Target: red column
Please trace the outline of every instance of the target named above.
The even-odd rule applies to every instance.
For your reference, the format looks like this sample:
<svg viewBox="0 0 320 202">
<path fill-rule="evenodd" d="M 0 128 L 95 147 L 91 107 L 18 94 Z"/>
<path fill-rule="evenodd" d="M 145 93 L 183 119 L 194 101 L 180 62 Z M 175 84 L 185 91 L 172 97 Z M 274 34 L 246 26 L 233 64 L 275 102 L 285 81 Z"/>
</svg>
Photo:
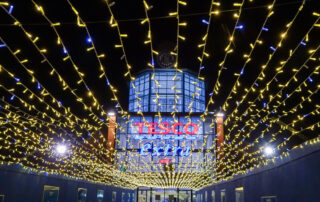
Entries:
<svg viewBox="0 0 320 202">
<path fill-rule="evenodd" d="M 224 136 L 223 119 L 223 115 L 219 115 L 219 112 L 216 118 L 217 128 L 217 149 L 219 149 L 219 153 L 216 154 L 220 156 L 220 160 L 222 158 L 223 148 L 222 144 L 224 140 Z"/>
<path fill-rule="evenodd" d="M 110 113 L 109 116 L 108 128 L 107 141 L 107 150 L 109 154 L 108 162 L 112 164 L 114 159 L 115 143 L 116 125 L 116 115 Z"/>
</svg>

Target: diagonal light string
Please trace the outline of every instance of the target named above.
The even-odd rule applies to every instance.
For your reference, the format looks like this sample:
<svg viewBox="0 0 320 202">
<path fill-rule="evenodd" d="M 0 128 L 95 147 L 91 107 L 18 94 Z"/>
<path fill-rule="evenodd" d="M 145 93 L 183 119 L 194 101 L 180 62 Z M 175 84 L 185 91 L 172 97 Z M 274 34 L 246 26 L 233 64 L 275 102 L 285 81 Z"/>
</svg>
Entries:
<svg viewBox="0 0 320 202">
<path fill-rule="evenodd" d="M 307 37 L 314 27 L 319 20 L 320 18 L 318 18 L 305 35 L 293 51 L 290 51 L 289 57 L 282 63 L 280 67 L 276 68 L 279 69 L 273 77 L 266 85 L 266 87 L 262 90 L 260 90 L 260 94 L 254 99 L 247 108 L 244 113 L 242 113 L 234 123 L 236 123 L 239 121 L 241 121 L 243 116 L 251 111 L 251 107 L 253 107 L 255 102 L 261 98 L 259 97 L 263 98 L 262 95 L 263 92 L 268 91 L 270 85 L 273 80 L 277 81 L 276 78 L 278 75 L 282 73 L 282 70 L 286 65 L 301 45 L 303 42 Z M 302 70 L 303 66 L 300 66 L 300 67 L 296 72 L 292 78 L 287 82 L 286 83 L 290 82 L 295 76 L 296 74 Z M 231 113 L 231 115 L 226 119 L 225 124 L 228 125 L 228 124 L 231 119 L 231 117 L 236 116 Z M 236 126 L 236 124 L 234 124 L 232 128 L 228 131 L 232 131 Z M 253 116 L 255 117 L 260 111 Z M 235 109 L 234 112 L 237 112 L 237 109 Z M 271 101 L 270 99 L 269 103 Z"/>
</svg>

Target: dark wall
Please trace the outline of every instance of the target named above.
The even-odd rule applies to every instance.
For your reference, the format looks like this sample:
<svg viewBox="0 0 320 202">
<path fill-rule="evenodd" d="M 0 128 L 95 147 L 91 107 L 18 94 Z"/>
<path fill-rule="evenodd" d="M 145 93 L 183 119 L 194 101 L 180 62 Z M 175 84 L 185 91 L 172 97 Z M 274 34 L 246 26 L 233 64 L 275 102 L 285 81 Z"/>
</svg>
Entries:
<svg viewBox="0 0 320 202">
<path fill-rule="evenodd" d="M 215 189 L 216 202 L 220 202 L 220 193 L 224 188 L 226 191 L 226 202 L 235 202 L 235 188 L 240 187 L 244 187 L 244 202 L 260 202 L 262 196 L 277 196 L 277 202 L 320 202 L 320 150 L 318 150 L 289 161 L 280 165 L 257 172 L 223 183 L 216 184 L 199 191 L 198 193 L 203 194 L 203 202 L 204 200 L 204 192 L 207 191 L 208 197 L 208 201 L 212 201 L 211 196 L 211 191 Z"/>
<path fill-rule="evenodd" d="M 11 169 L 6 169 L 0 168 L 0 195 L 5 195 L 5 202 L 41 202 L 43 197 L 43 191 L 44 185 L 56 186 L 60 188 L 59 193 L 59 202 L 76 202 L 77 200 L 78 188 L 87 188 L 87 202 L 97 202 L 97 190 L 99 189 L 104 190 L 104 202 L 111 202 L 112 195 L 112 191 L 117 191 L 117 202 L 122 202 L 121 198 L 122 192 L 126 192 L 124 201 L 128 201 L 128 193 L 134 193 L 134 190 L 124 189 L 108 186 L 89 183 L 73 180 L 68 180 L 57 177 L 31 174 L 21 172 Z"/>
</svg>

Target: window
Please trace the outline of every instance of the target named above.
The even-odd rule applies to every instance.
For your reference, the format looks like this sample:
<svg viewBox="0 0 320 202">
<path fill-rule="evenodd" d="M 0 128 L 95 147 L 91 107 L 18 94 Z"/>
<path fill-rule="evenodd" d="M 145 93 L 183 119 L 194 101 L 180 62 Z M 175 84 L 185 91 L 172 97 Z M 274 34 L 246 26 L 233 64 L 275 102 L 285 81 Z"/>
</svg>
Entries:
<svg viewBox="0 0 320 202">
<path fill-rule="evenodd" d="M 244 202 L 244 191 L 243 187 L 237 187 L 239 188 L 235 188 L 235 194 L 236 202 Z"/>
<path fill-rule="evenodd" d="M 117 193 L 118 192 L 114 191 L 112 193 L 112 202 L 116 202 L 116 197 Z"/>
<path fill-rule="evenodd" d="M 207 191 L 205 191 L 205 198 L 204 196 L 205 199 L 203 200 L 208 201 Z"/>
<path fill-rule="evenodd" d="M 125 202 L 125 192 L 122 192 L 121 201 L 124 202 Z"/>
<path fill-rule="evenodd" d="M 221 190 L 220 194 L 221 192 L 221 202 L 226 202 L 226 190 L 224 189 L 225 190 Z"/>
<path fill-rule="evenodd" d="M 165 71 L 156 71 L 154 79 L 152 79 L 150 75 L 154 73 L 146 72 L 138 77 L 130 83 L 129 100 L 129 112 L 136 112 L 140 111 L 145 112 L 158 112 L 156 111 L 165 112 L 171 112 L 175 108 L 180 112 L 188 112 L 192 110 L 194 112 L 201 112 L 205 111 L 205 88 L 204 81 L 199 80 L 196 75 L 191 74 L 187 72 L 182 73 L 175 70 L 167 70 Z"/>
<path fill-rule="evenodd" d="M 132 202 L 135 202 L 135 195 L 136 194 L 132 193 Z"/>
<path fill-rule="evenodd" d="M 77 201 L 80 202 L 86 202 L 87 196 L 87 189 L 83 188 L 78 188 L 78 194 Z"/>
<path fill-rule="evenodd" d="M 43 195 L 43 202 L 58 202 L 59 188 L 59 187 L 52 186 L 46 185 L 44 186 Z M 4 197 L 3 195 L 3 200 L 1 200 L 1 195 L 0 197 L 0 202 L 4 201 Z"/>
<path fill-rule="evenodd" d="M 262 196 L 261 198 L 261 202 L 277 202 L 277 197 L 275 196 Z"/>
<path fill-rule="evenodd" d="M 97 202 L 103 202 L 104 194 L 104 190 L 97 190 Z"/>
<path fill-rule="evenodd" d="M 215 191 L 213 189 L 211 192 L 211 198 L 212 202 L 215 202 Z"/>
<path fill-rule="evenodd" d="M 4 197 L 4 195 L 0 195 L 0 202 L 4 202 L 5 195 Z"/>
</svg>

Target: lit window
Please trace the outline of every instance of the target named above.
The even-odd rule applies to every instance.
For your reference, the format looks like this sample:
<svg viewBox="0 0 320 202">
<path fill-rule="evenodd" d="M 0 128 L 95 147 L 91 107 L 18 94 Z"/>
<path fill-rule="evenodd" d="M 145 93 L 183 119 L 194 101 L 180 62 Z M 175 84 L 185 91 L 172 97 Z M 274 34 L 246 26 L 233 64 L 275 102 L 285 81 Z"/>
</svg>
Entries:
<svg viewBox="0 0 320 202">
<path fill-rule="evenodd" d="M 244 202 L 244 191 L 243 187 L 237 187 L 239 188 L 235 188 L 235 194 L 236 202 Z"/>
<path fill-rule="evenodd" d="M 226 190 L 224 189 L 225 190 L 221 190 L 220 194 L 221 198 L 221 202 L 226 202 Z"/>
</svg>

